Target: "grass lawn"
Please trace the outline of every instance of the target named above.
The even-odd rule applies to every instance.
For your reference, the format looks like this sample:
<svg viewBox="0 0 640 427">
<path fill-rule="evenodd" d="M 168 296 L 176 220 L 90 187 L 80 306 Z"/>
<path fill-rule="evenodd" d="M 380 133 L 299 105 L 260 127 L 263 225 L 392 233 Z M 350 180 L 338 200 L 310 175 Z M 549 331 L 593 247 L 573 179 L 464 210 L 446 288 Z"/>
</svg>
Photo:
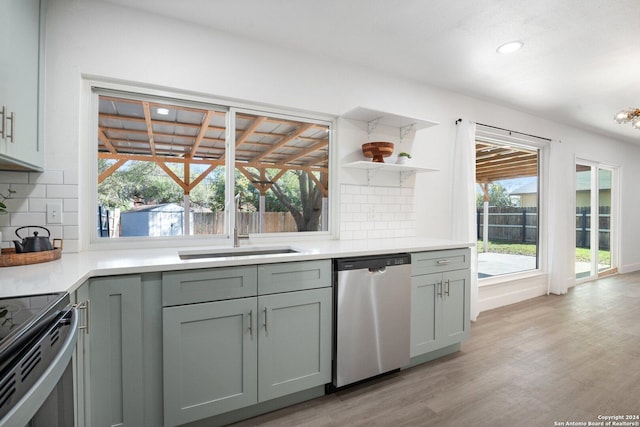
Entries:
<svg viewBox="0 0 640 427">
<path fill-rule="evenodd" d="M 536 256 L 536 244 L 503 243 L 490 241 L 488 245 L 488 252 L 495 253 L 509 254 L 531 256 Z M 576 261 L 583 262 L 590 262 L 590 250 L 585 248 L 576 248 Z M 599 264 L 610 265 L 610 252 L 602 250 L 599 253 Z M 478 253 L 483 253 L 484 251 L 482 241 L 478 241 L 477 244 Z"/>
</svg>

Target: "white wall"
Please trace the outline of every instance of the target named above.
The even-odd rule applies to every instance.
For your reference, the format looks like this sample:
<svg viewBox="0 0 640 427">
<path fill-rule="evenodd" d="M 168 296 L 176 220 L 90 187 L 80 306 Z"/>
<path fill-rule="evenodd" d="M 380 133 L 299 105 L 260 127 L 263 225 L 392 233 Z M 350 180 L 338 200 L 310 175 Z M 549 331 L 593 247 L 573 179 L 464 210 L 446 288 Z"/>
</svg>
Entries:
<svg viewBox="0 0 640 427">
<path fill-rule="evenodd" d="M 188 23 L 142 13 L 106 3 L 83 0 L 56 0 L 49 3 L 47 22 L 46 67 L 45 148 L 47 172 L 75 176 L 68 181 L 80 185 L 80 195 L 87 179 L 85 161 L 81 156 L 82 149 L 95 143 L 86 132 L 89 116 L 82 99 L 83 76 L 92 76 L 184 92 L 242 100 L 336 115 L 360 106 L 438 121 L 441 125 L 417 132 L 411 148 L 416 162 L 424 166 L 439 168 L 440 172 L 417 175 L 410 185 L 414 187 L 416 230 L 418 235 L 447 238 L 450 232 L 451 178 L 451 161 L 456 119 L 460 117 L 482 123 L 561 140 L 557 166 L 572 169 L 574 156 L 605 161 L 622 167 L 622 270 L 640 269 L 640 240 L 633 237 L 639 234 L 640 226 L 635 219 L 640 203 L 636 184 L 640 179 L 640 148 L 532 116 L 513 109 L 336 61 L 326 57 L 285 50 L 242 39 Z M 346 131 L 339 138 L 339 162 L 354 160 L 367 134 Z M 341 183 L 352 185 L 362 178 L 358 173 L 341 171 Z M 79 250 L 79 241 L 77 234 L 64 242 L 66 250 Z M 564 182 L 556 182 L 563 197 L 571 198 L 572 187 Z M 71 197 L 69 203 L 81 208 L 88 201 Z M 89 226 L 81 223 L 75 233 L 87 233 Z M 565 241 L 549 243 L 567 245 Z"/>
</svg>

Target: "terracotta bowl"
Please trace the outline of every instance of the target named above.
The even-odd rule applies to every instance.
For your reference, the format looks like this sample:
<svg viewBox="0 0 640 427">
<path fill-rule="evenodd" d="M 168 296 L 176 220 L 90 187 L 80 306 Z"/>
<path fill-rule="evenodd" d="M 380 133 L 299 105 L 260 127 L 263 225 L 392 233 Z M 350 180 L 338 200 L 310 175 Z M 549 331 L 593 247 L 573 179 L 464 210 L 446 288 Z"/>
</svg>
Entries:
<svg viewBox="0 0 640 427">
<path fill-rule="evenodd" d="M 393 152 L 394 144 L 390 142 L 370 142 L 362 145 L 362 150 L 365 157 L 372 158 L 372 162 L 379 162 L 384 163 L 384 157 L 389 157 Z"/>
</svg>

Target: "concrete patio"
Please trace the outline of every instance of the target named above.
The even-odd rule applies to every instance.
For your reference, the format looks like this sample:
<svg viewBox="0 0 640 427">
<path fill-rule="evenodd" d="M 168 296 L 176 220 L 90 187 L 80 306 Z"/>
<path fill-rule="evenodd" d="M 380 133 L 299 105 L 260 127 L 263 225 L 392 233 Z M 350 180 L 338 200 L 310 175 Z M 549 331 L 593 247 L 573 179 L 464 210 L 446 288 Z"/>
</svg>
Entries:
<svg viewBox="0 0 640 427">
<path fill-rule="evenodd" d="M 478 277 L 482 278 L 527 271 L 536 269 L 536 258 L 531 256 L 495 253 L 478 253 Z M 575 269 L 576 274 L 583 277 L 588 274 L 590 268 L 590 264 L 586 262 L 576 262 Z M 602 269 L 607 266 L 601 266 Z"/>
</svg>

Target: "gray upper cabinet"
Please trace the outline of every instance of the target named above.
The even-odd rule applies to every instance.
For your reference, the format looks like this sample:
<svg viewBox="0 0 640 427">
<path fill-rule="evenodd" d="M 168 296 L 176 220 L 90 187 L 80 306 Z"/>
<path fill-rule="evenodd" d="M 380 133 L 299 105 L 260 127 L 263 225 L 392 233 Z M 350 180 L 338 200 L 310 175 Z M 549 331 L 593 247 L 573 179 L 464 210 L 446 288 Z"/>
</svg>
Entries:
<svg viewBox="0 0 640 427">
<path fill-rule="evenodd" d="M 41 42 L 43 35 L 41 20 L 41 0 L 3 0 L 0 4 L 0 170 L 20 170 L 43 171 L 44 155 L 40 133 L 42 117 L 42 61 Z"/>
<path fill-rule="evenodd" d="M 412 254 L 411 348 L 410 357 L 419 356 L 462 341 L 468 337 L 470 332 L 470 290 L 469 249 L 463 249 Z"/>
</svg>

